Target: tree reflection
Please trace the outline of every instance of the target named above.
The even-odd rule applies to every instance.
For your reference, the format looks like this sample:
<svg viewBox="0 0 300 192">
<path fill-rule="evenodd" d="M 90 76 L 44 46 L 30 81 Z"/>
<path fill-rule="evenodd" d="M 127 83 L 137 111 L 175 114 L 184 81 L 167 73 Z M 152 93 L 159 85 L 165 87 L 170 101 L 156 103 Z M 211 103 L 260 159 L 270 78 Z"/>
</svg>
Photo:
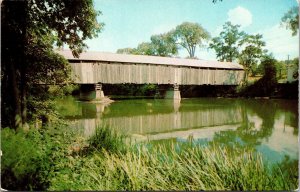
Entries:
<svg viewBox="0 0 300 192">
<path fill-rule="evenodd" d="M 244 148 L 255 149 L 256 146 L 260 145 L 263 139 L 267 139 L 271 136 L 273 129 L 275 120 L 276 108 L 276 104 L 267 100 L 260 100 L 260 102 L 253 100 L 245 100 L 247 101 L 240 102 L 242 117 L 243 120 L 241 126 L 237 128 L 237 130 L 222 131 L 215 134 L 212 143 L 217 144 L 228 147 L 232 149 L 239 148 Z M 248 116 L 256 116 L 263 121 L 262 122 L 261 126 L 257 129 L 255 120 L 250 120 Z"/>
</svg>

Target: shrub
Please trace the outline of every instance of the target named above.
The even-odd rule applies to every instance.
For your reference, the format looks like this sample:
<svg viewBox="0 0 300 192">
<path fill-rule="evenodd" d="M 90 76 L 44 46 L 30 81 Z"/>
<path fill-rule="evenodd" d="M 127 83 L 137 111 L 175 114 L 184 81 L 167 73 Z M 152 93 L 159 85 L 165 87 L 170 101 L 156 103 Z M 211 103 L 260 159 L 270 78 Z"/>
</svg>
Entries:
<svg viewBox="0 0 300 192">
<path fill-rule="evenodd" d="M 275 66 L 276 60 L 272 58 L 268 57 L 267 57 L 262 61 L 261 65 L 263 65 L 264 72 L 264 76 L 253 84 L 247 85 L 241 88 L 239 88 L 239 95 L 244 96 L 248 96 L 253 97 L 257 96 L 259 97 L 266 96 L 270 96 L 275 93 L 274 92 L 277 83 L 276 74 L 276 70 Z"/>
<path fill-rule="evenodd" d="M 3 153 L 1 160 L 1 182 L 3 188 L 11 190 L 45 190 L 49 187 L 51 178 L 56 174 L 56 171 L 61 169 L 61 164 L 67 162 L 66 156 L 70 154 L 69 146 L 74 142 L 74 134 L 69 131 L 63 131 L 65 127 L 61 127 L 61 129 L 54 128 L 42 129 L 38 130 L 34 129 L 30 129 L 27 133 L 21 130 L 17 132 L 9 128 L 1 129 L 1 149 Z"/>
</svg>

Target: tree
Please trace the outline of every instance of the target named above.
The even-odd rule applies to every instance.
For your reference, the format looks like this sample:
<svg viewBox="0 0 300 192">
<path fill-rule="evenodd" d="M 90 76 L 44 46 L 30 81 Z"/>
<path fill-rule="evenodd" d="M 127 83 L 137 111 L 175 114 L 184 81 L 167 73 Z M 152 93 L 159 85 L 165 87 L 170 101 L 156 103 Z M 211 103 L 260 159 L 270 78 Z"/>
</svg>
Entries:
<svg viewBox="0 0 300 192">
<path fill-rule="evenodd" d="M 293 78 L 298 79 L 299 77 L 299 57 L 295 58 L 292 60 L 292 65 L 294 65 L 295 71 L 294 69 Z"/>
<path fill-rule="evenodd" d="M 188 51 L 190 59 L 191 57 L 192 59 L 195 55 L 195 50 L 197 45 L 201 46 L 202 44 L 203 46 L 203 40 L 208 40 L 210 37 L 210 35 L 200 24 L 196 23 L 185 22 L 180 25 L 177 26 L 174 32 L 174 37 L 176 38 L 176 42 Z"/>
<path fill-rule="evenodd" d="M 118 48 L 117 53 L 129 54 L 142 55 L 147 55 L 158 56 L 169 57 L 177 54 L 178 52 L 178 48 L 173 35 L 172 32 L 162 34 L 156 35 L 151 36 L 151 42 L 145 42 L 141 43 L 136 47 L 138 48 L 129 48 L 119 49 Z"/>
<path fill-rule="evenodd" d="M 146 42 L 142 42 L 144 43 L 140 43 L 137 47 L 138 48 L 134 49 L 132 53 L 134 54 L 141 55 L 155 55 L 155 49 L 152 43 Z"/>
<path fill-rule="evenodd" d="M 284 15 L 281 19 L 281 24 L 286 26 L 286 28 L 290 29 L 292 31 L 292 35 L 295 36 L 297 34 L 299 27 L 299 8 L 300 7 L 297 6 L 293 7 L 286 13 Z"/>
<path fill-rule="evenodd" d="M 164 56 L 164 57 L 168 56 L 177 55 L 178 53 L 178 46 L 177 48 L 176 40 L 173 35 L 173 33 L 172 31 L 167 33 L 156 35 L 151 36 L 151 43 L 153 46 L 155 52 L 154 55 L 160 56 Z"/>
<path fill-rule="evenodd" d="M 214 49 L 216 53 L 216 55 L 219 61 L 226 61 L 231 62 L 238 58 L 239 56 L 239 43 L 241 39 L 246 35 L 243 31 L 239 31 L 239 29 L 240 25 L 232 25 L 231 22 L 226 22 L 223 26 L 223 30 L 219 35 L 218 37 L 214 37 L 209 45 L 209 48 Z"/>
<path fill-rule="evenodd" d="M 217 3 L 217 1 L 223 2 L 221 1 L 223 0 L 212 0 L 213 3 Z"/>
<path fill-rule="evenodd" d="M 134 48 L 131 48 L 130 47 L 126 48 L 118 49 L 117 52 L 119 54 L 131 54 L 135 51 Z"/>
<path fill-rule="evenodd" d="M 263 50 L 263 48 L 265 46 L 265 42 L 263 41 L 262 40 L 262 35 L 258 34 L 256 35 L 247 35 L 241 40 L 239 44 L 240 46 L 244 46 L 244 48 L 241 52 L 239 56 L 239 63 L 243 65 L 245 70 L 245 75 L 244 79 L 246 83 L 247 82 L 248 76 L 251 71 L 252 73 L 255 66 L 259 61 L 259 60 L 264 54 L 267 51 Z"/>
<path fill-rule="evenodd" d="M 32 107 L 27 101 L 35 96 L 32 87 L 38 84 L 61 83 L 65 81 L 68 77 L 68 66 L 66 60 L 61 56 L 55 53 L 53 49 L 53 45 L 62 46 L 66 43 L 72 51 L 73 55 L 77 57 L 87 46 L 83 41 L 97 36 L 104 24 L 98 22 L 95 17 L 101 13 L 94 10 L 92 0 L 79 0 L 73 1 L 69 0 L 57 1 L 38 0 L 16 1 L 4 0 L 1 5 L 2 43 L 1 49 L 3 57 L 2 56 L 1 85 L 3 102 L 1 107 L 2 113 L 2 125 L 16 127 L 20 127 L 27 122 L 27 108 Z"/>
</svg>

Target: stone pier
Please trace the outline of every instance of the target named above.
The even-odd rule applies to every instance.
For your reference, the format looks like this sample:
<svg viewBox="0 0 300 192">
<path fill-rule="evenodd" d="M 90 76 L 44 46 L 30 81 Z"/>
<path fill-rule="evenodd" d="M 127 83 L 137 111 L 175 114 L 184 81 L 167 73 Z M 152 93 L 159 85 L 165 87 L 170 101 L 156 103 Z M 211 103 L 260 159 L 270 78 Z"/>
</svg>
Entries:
<svg viewBox="0 0 300 192">
<path fill-rule="evenodd" d="M 167 91 L 166 90 L 165 99 L 168 99 L 181 100 L 180 89 L 179 91 L 179 86 L 178 84 L 174 84 L 173 87 L 173 91 L 172 89 Z"/>
<path fill-rule="evenodd" d="M 82 84 L 80 88 L 80 99 L 83 100 L 89 101 L 96 100 L 100 100 L 104 98 L 104 93 L 102 89 L 102 85 L 101 83 L 97 83 L 95 84 Z"/>
<path fill-rule="evenodd" d="M 104 93 L 102 89 L 102 84 L 98 83 L 96 84 L 94 84 L 96 94 L 95 99 L 96 100 L 102 100 L 100 99 L 104 98 Z"/>
</svg>

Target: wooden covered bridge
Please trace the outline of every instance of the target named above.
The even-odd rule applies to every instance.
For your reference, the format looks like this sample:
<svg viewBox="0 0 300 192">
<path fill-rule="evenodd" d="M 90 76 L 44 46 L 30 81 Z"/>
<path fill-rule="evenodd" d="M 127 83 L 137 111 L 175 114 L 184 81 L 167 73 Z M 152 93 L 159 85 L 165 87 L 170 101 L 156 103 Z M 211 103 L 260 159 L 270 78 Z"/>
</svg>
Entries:
<svg viewBox="0 0 300 192">
<path fill-rule="evenodd" d="M 152 56 L 119 54 L 98 52 L 82 52 L 79 58 L 74 58 L 71 51 L 59 51 L 69 62 L 72 68 L 74 81 L 79 84 L 95 84 L 95 98 L 99 99 L 104 96 L 102 89 L 102 84 L 156 84 L 173 85 L 174 89 L 167 94 L 169 98 L 180 99 L 179 85 L 238 85 L 242 80 L 244 75 L 244 71 L 242 66 L 236 63 L 188 59 Z"/>
</svg>

